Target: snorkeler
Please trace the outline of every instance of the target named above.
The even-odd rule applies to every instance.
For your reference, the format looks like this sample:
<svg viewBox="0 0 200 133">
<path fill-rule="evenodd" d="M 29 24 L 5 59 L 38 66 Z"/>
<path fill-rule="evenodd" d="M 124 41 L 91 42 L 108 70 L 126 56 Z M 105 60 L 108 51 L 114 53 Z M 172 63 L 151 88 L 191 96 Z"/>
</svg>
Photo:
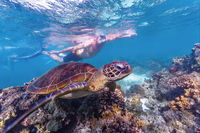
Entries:
<svg viewBox="0 0 200 133">
<path fill-rule="evenodd" d="M 42 53 L 47 55 L 49 56 L 56 61 L 61 63 L 65 62 L 74 61 L 79 61 L 83 59 L 88 58 L 95 56 L 100 49 L 104 46 L 105 42 L 107 42 L 115 39 L 129 37 L 136 35 L 135 31 L 131 29 L 127 30 L 126 30 L 119 32 L 115 33 L 111 33 L 107 35 L 92 36 L 88 35 L 89 40 L 84 40 L 81 42 L 79 42 L 79 45 L 78 45 L 64 49 L 63 49 L 59 51 L 53 51 L 47 52 L 49 51 L 43 51 Z M 67 55 L 63 54 L 67 52 L 69 52 Z"/>
<path fill-rule="evenodd" d="M 42 54 L 48 55 L 50 57 L 54 60 L 61 63 L 65 62 L 74 61 L 79 61 L 83 59 L 92 57 L 96 55 L 104 45 L 105 43 L 106 42 L 114 40 L 120 38 L 122 38 L 134 36 L 136 35 L 135 31 L 132 29 L 127 29 L 129 30 L 124 30 L 119 32 L 107 34 L 108 35 L 94 35 L 94 36 L 86 34 L 80 35 L 74 35 L 70 36 L 71 43 L 78 44 L 78 45 L 70 47 L 57 51 L 45 51 L 45 48 L 42 47 L 41 49 L 32 54 L 24 56 L 15 56 L 9 57 L 16 61 L 19 60 L 25 60 L 33 58 Z"/>
</svg>

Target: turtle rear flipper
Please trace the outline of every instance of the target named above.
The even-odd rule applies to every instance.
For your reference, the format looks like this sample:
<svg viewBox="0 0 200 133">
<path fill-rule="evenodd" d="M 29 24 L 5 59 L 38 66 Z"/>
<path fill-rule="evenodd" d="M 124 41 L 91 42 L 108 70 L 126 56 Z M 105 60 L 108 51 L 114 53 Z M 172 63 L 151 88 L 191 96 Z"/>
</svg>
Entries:
<svg viewBox="0 0 200 133">
<path fill-rule="evenodd" d="M 38 102 L 36 103 L 26 112 L 16 120 L 5 128 L 2 132 L 2 133 L 6 133 L 10 131 L 12 129 L 25 118 L 40 107 L 45 104 L 56 98 L 58 98 L 69 93 L 73 91 L 73 92 L 75 91 L 79 91 L 79 90 L 84 88 L 87 87 L 87 83 L 85 82 L 77 82 L 79 83 L 75 83 L 63 88 L 64 89 L 61 89 L 55 92 L 50 94 L 47 96 L 43 98 Z"/>
</svg>

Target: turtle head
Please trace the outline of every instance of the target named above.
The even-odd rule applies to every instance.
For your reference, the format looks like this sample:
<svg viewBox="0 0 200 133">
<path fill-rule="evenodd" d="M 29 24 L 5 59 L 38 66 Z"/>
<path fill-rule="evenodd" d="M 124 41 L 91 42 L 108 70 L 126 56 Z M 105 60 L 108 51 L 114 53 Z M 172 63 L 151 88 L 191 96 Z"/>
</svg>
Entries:
<svg viewBox="0 0 200 133">
<path fill-rule="evenodd" d="M 127 76 L 132 72 L 132 68 L 131 67 L 127 62 L 123 61 L 115 61 L 117 62 L 113 62 L 109 64 L 104 65 L 103 68 L 103 73 L 106 77 L 109 82 L 110 80 L 110 82 L 119 80 Z"/>
</svg>

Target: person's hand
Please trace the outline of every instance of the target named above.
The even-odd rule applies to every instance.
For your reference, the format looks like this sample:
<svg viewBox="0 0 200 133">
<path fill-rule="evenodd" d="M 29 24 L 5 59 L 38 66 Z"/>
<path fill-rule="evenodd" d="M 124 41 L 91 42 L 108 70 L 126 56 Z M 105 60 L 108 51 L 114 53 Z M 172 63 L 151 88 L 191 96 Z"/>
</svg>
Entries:
<svg viewBox="0 0 200 133">
<path fill-rule="evenodd" d="M 126 30 L 122 32 L 121 33 L 121 37 L 131 37 L 136 35 L 138 34 L 134 31 L 136 30 L 131 29 L 127 29 L 129 30 Z"/>
</svg>

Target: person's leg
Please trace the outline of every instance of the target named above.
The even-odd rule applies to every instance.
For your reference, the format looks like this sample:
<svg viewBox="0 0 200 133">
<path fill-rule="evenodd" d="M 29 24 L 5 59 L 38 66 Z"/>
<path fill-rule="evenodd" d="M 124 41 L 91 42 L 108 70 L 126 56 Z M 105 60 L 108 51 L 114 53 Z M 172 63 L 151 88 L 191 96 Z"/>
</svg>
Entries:
<svg viewBox="0 0 200 133">
<path fill-rule="evenodd" d="M 62 58 L 56 54 L 52 54 L 46 51 L 44 51 L 41 53 L 48 55 L 50 57 L 54 60 L 61 63 L 63 62 L 63 58 Z"/>
</svg>

